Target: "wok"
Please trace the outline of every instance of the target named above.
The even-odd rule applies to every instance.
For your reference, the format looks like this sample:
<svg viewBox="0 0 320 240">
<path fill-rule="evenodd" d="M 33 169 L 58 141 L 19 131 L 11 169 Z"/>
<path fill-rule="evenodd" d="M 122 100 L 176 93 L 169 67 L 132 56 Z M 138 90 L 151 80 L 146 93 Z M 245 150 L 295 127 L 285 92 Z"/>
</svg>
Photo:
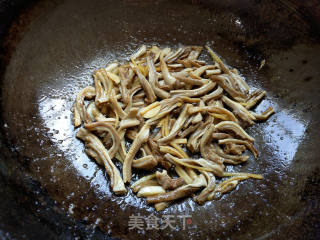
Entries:
<svg viewBox="0 0 320 240">
<path fill-rule="evenodd" d="M 176 239 L 316 239 L 320 238 L 319 205 L 319 156 L 320 82 L 319 75 L 320 51 L 319 38 L 320 14 L 319 1 L 274 1 L 270 0 L 214 1 L 158 1 L 145 0 L 107 1 L 65 0 L 43 1 L 1 0 L 0 5 L 1 72 L 0 211 L 0 239 L 161 239 L 170 237 Z M 114 59 L 125 59 L 141 44 L 154 44 L 173 47 L 180 45 L 209 44 L 229 64 L 239 69 L 250 85 L 263 88 L 268 92 L 268 96 L 257 108 L 258 112 L 272 104 L 276 112 L 267 122 L 257 124 L 249 129 L 249 133 L 256 139 L 256 146 L 261 154 L 257 160 L 252 159 L 233 170 L 260 173 L 265 177 L 262 181 L 248 180 L 241 183 L 236 190 L 200 207 L 190 199 L 183 200 L 158 213 L 143 200 L 137 198 L 131 193 L 124 197 L 116 197 L 111 193 L 106 173 L 84 154 L 82 143 L 75 138 L 70 109 L 78 91 L 85 86 L 92 83 L 91 73 Z M 128 230 L 129 215 L 148 217 L 152 213 L 160 218 L 165 215 L 190 215 L 191 219 L 183 230 L 180 220 L 176 220 L 176 227 L 159 230 Z M 267 62 L 262 69 L 258 70 L 263 59 Z"/>
</svg>

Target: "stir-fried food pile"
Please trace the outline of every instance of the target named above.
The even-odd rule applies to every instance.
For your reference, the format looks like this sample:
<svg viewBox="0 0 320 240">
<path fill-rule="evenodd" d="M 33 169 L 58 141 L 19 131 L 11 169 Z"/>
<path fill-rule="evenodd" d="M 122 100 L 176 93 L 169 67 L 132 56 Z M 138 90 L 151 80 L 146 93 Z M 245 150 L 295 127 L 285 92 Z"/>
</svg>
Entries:
<svg viewBox="0 0 320 240">
<path fill-rule="evenodd" d="M 125 63 L 114 62 L 103 68 L 95 71 L 93 75 L 94 86 L 87 86 L 78 93 L 73 109 L 75 128 L 83 125 L 76 134 L 85 144 L 85 152 L 99 164 L 104 166 L 109 177 L 112 190 L 115 194 L 122 195 L 127 193 L 125 183 L 131 183 L 133 173 L 137 168 L 152 172 L 132 183 L 131 188 L 138 197 L 145 197 L 148 204 L 153 204 L 157 210 L 162 210 L 175 200 L 192 196 L 197 203 L 202 204 L 234 189 L 240 181 L 250 178 L 263 179 L 259 174 L 225 172 L 225 164 L 241 164 L 250 159 L 245 150 L 250 151 L 256 159 L 258 152 L 254 145 L 254 139 L 244 130 L 258 121 L 264 121 L 274 112 L 272 106 L 260 114 L 251 110 L 267 93 L 262 90 L 251 90 L 237 70 L 229 68 L 210 48 L 205 46 L 213 60 L 212 65 L 197 59 L 203 50 L 201 46 L 184 47 L 173 51 L 169 48 L 161 49 L 155 45 L 150 48 L 143 46 L 130 57 L 130 61 Z M 121 162 L 122 174 L 116 165 L 116 161 Z M 90 100 L 87 105 L 84 100 Z"/>
</svg>

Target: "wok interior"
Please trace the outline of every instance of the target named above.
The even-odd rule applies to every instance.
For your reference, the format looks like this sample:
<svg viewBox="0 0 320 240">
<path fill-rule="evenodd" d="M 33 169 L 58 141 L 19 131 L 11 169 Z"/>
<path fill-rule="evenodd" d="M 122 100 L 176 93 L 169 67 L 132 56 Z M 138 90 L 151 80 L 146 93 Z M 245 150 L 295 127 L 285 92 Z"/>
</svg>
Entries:
<svg viewBox="0 0 320 240">
<path fill-rule="evenodd" d="M 66 212 L 51 213 L 47 208 L 35 206 L 34 210 L 43 219 L 50 218 L 50 214 L 66 215 L 99 226 L 101 230 L 114 236 L 132 239 L 155 238 L 171 236 L 177 239 L 213 236 L 217 238 L 262 238 L 288 236 L 288 229 L 293 237 L 298 231 L 302 236 L 311 232 L 300 229 L 317 213 L 310 203 L 318 200 L 309 191 L 316 191 L 310 181 L 318 178 L 319 169 L 317 161 L 316 134 L 313 130 L 319 120 L 319 73 L 317 69 L 319 44 L 308 36 L 311 30 L 305 21 L 280 4 L 267 1 L 256 3 L 248 1 L 243 5 L 222 6 L 213 1 L 209 4 L 192 4 L 187 1 L 118 1 L 44 1 L 39 3 L 21 17 L 33 19 L 19 34 L 2 80 L 2 111 L 4 139 L 8 144 L 1 147 L 11 159 L 10 163 L 1 160 L 8 171 L 20 166 L 27 178 L 38 184 L 42 190 L 35 195 L 37 202 L 56 205 Z M 256 108 L 258 112 L 271 105 L 276 113 L 267 122 L 257 124 L 247 132 L 256 139 L 256 147 L 261 154 L 257 160 L 251 159 L 241 166 L 227 167 L 239 171 L 262 173 L 264 181 L 246 180 L 234 191 L 217 200 L 198 207 L 190 198 L 174 204 L 163 212 L 157 213 L 141 199 L 129 192 L 127 196 L 117 198 L 112 194 L 105 171 L 85 155 L 82 143 L 76 139 L 72 121 L 71 107 L 78 91 L 92 82 L 91 76 L 94 69 L 103 67 L 111 60 L 126 60 L 140 44 L 176 47 L 180 45 L 209 45 L 232 66 L 237 68 L 251 86 L 262 88 L 268 92 L 268 97 Z M 153 213 L 158 216 L 183 214 L 192 216 L 192 224 L 182 231 L 178 221 L 176 230 L 168 229 L 161 231 L 128 231 L 129 215 L 139 214 L 146 217 Z M 92 231 L 75 229 L 75 234 L 86 234 Z M 260 63 L 264 58 L 267 65 L 258 72 Z M 53 233 L 62 227 L 55 225 Z M 9 154 L 8 143 L 12 148 Z M 75 225 L 82 226 L 78 221 Z"/>
</svg>

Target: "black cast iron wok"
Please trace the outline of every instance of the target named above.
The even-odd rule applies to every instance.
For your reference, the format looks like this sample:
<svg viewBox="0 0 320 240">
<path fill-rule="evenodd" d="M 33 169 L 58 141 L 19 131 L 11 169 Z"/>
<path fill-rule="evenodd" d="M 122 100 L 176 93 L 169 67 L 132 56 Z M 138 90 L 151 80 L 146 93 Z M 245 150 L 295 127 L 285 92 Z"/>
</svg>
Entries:
<svg viewBox="0 0 320 240">
<path fill-rule="evenodd" d="M 9 1 L 1 0 L 0 4 L 1 78 L 0 205 L 0 239 L 107 239 L 111 237 L 126 239 L 161 239 L 165 238 L 184 239 L 316 239 L 320 237 L 319 224 L 320 203 L 319 180 L 319 151 L 320 88 L 319 1 L 273 1 L 269 0 L 215 1 L 158 1 L 146 0 L 106 1 L 99 0 Z M 238 68 L 250 84 L 267 90 L 269 96 L 258 106 L 258 111 L 271 104 L 277 112 L 266 122 L 255 125 L 249 131 L 256 139 L 256 145 L 261 154 L 257 160 L 253 160 L 235 169 L 263 174 L 265 180 L 259 181 L 251 180 L 241 183 L 237 190 L 203 206 L 198 206 L 191 199 L 182 201 L 155 215 L 191 215 L 192 222 L 183 231 L 181 223 L 177 220 L 176 229 L 128 231 L 129 215 L 149 216 L 155 210 L 131 194 L 125 197 L 114 197 L 110 191 L 105 172 L 83 154 L 83 144 L 75 138 L 70 109 L 77 92 L 92 81 L 91 74 L 94 69 L 104 66 L 109 60 L 126 58 L 142 43 L 175 46 L 179 44 L 209 44 L 232 66 Z M 258 71 L 260 63 L 265 58 L 266 66 Z"/>
</svg>

